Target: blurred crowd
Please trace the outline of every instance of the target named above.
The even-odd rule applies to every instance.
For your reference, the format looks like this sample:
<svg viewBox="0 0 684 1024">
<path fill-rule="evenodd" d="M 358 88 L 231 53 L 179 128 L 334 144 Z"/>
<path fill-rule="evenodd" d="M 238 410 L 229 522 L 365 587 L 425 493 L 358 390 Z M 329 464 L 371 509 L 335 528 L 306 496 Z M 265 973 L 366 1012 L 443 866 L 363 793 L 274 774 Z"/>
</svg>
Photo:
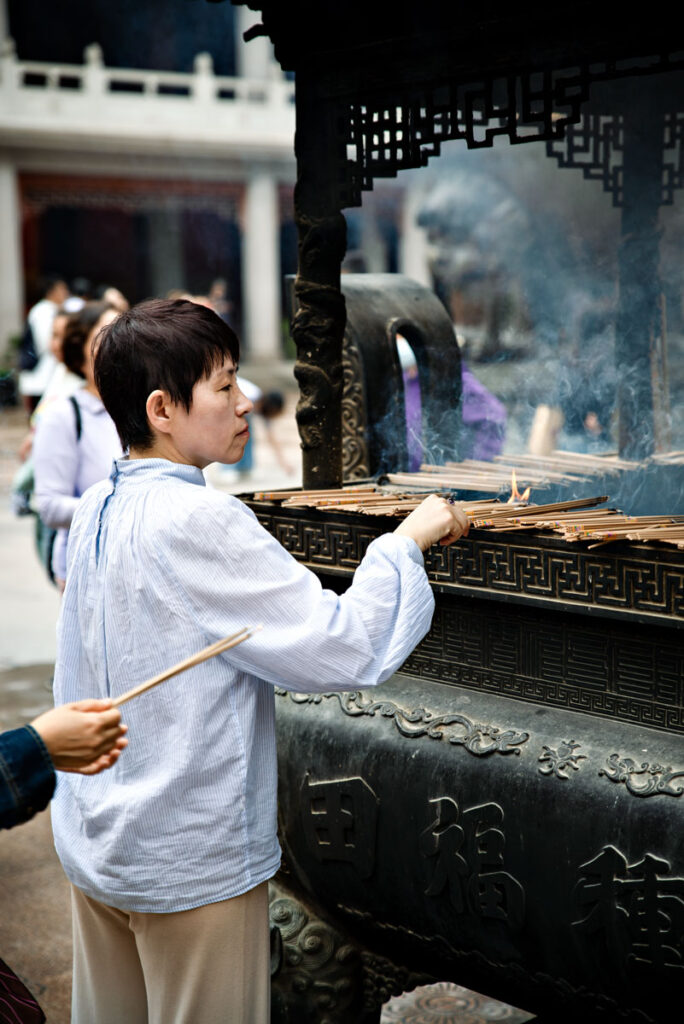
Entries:
<svg viewBox="0 0 684 1024">
<path fill-rule="evenodd" d="M 18 350 L 18 393 L 28 419 L 28 429 L 18 451 L 19 466 L 12 485 L 12 505 L 17 515 L 35 515 L 37 552 L 51 581 L 63 591 L 66 577 L 66 551 L 68 531 L 78 500 L 88 487 L 110 475 L 113 460 L 121 456 L 122 450 L 116 428 L 101 400 L 93 372 L 93 347 L 100 331 L 120 313 L 129 308 L 129 301 L 118 288 L 108 283 L 95 287 L 83 276 L 70 283 L 60 276 L 49 276 L 42 282 L 39 300 L 29 309 Z M 261 433 L 274 452 L 278 464 L 288 473 L 293 472 L 273 424 L 284 408 L 284 396 L 277 390 L 266 391 L 240 376 L 237 383 L 253 404 L 252 416 L 259 416 L 264 429 Z M 167 294 L 165 298 L 187 300 L 206 306 L 229 324 L 231 311 L 223 279 L 215 280 L 206 294 L 197 295 L 178 289 Z M 238 467 L 217 467 L 221 472 L 241 479 L 248 478 L 255 464 L 251 437 Z"/>
</svg>

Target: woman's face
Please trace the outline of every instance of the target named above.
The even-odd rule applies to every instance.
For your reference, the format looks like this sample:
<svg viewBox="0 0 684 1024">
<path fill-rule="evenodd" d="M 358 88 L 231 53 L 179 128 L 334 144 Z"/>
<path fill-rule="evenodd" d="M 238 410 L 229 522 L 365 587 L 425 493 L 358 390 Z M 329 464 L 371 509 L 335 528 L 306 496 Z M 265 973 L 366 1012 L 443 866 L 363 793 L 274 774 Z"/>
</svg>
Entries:
<svg viewBox="0 0 684 1024">
<path fill-rule="evenodd" d="M 105 311 L 90 331 L 84 346 L 83 374 L 85 378 L 87 388 L 96 392 L 94 377 L 93 343 L 101 329 L 109 324 L 119 315 L 116 310 L 111 309 Z"/>
</svg>

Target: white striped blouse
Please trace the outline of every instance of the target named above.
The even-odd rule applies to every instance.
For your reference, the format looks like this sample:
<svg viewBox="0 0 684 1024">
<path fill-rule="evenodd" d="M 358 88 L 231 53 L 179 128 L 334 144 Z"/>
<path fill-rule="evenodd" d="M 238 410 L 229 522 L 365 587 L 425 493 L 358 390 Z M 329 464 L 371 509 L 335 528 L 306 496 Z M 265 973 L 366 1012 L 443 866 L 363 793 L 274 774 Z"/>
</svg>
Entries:
<svg viewBox="0 0 684 1024">
<path fill-rule="evenodd" d="M 317 577 L 298 562 L 259 524 L 251 510 L 236 498 L 206 487 L 200 469 L 159 459 L 119 460 L 110 479 L 92 486 L 81 499 L 70 529 L 67 582 L 59 622 L 55 690 L 56 704 L 89 697 L 115 696 L 241 627 L 263 623 L 263 631 L 232 650 L 171 679 L 123 706 L 130 743 L 114 767 L 94 777 L 61 774 L 52 808 L 56 848 L 69 879 L 92 898 L 127 911 L 177 912 L 238 895 L 274 875 L 281 856 L 276 834 L 276 766 L 273 684 L 302 692 L 361 689 L 383 682 L 396 670 L 429 628 L 434 606 L 420 551 L 411 539 L 388 533 L 372 542 L 344 596 L 323 589 Z"/>
</svg>

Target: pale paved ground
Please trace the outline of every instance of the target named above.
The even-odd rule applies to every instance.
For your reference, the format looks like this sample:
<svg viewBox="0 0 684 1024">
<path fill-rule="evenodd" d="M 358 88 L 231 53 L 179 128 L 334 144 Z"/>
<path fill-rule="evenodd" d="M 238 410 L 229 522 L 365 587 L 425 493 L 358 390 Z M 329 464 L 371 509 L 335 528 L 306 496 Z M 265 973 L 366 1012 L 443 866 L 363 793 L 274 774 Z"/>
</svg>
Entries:
<svg viewBox="0 0 684 1024">
<path fill-rule="evenodd" d="M 51 587 L 34 553 L 31 518 L 15 518 L 10 510 L 8 498 L 11 479 L 16 467 L 15 454 L 25 429 L 24 416 L 18 409 L 0 409 L 0 729 L 20 725 L 51 706 L 51 679 L 55 653 L 55 626 L 59 605 L 58 593 Z M 53 848 L 49 812 L 44 812 L 22 827 L 0 833 L 0 957 L 10 964 L 38 998 L 50 1024 L 69 1024 L 71 945 L 68 887 Z M 391 1001 L 383 1011 L 383 1024 L 486 1024 L 489 1020 L 519 1024 L 530 1016 L 455 986 L 440 984 Z M 284 415 L 276 423 L 286 454 L 296 470 L 289 474 L 280 467 L 257 418 L 254 423 L 255 469 L 248 479 L 234 479 L 217 467 L 209 467 L 206 475 L 210 485 L 235 492 L 296 486 L 300 483 L 300 451 L 294 415 L 295 396 L 290 393 Z M 283 372 L 277 386 L 283 387 Z"/>
</svg>

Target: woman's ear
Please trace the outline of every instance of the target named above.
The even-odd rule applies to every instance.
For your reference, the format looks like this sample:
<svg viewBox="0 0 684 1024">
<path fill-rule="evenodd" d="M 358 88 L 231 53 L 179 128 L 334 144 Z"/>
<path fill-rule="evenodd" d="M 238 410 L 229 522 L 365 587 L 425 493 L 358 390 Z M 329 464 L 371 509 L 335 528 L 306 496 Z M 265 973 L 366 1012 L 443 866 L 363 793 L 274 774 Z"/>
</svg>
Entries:
<svg viewBox="0 0 684 1024">
<path fill-rule="evenodd" d="M 146 412 L 150 425 L 155 432 L 166 434 L 170 432 L 173 412 L 173 405 L 167 392 L 157 389 L 150 393 L 146 402 Z"/>
</svg>

